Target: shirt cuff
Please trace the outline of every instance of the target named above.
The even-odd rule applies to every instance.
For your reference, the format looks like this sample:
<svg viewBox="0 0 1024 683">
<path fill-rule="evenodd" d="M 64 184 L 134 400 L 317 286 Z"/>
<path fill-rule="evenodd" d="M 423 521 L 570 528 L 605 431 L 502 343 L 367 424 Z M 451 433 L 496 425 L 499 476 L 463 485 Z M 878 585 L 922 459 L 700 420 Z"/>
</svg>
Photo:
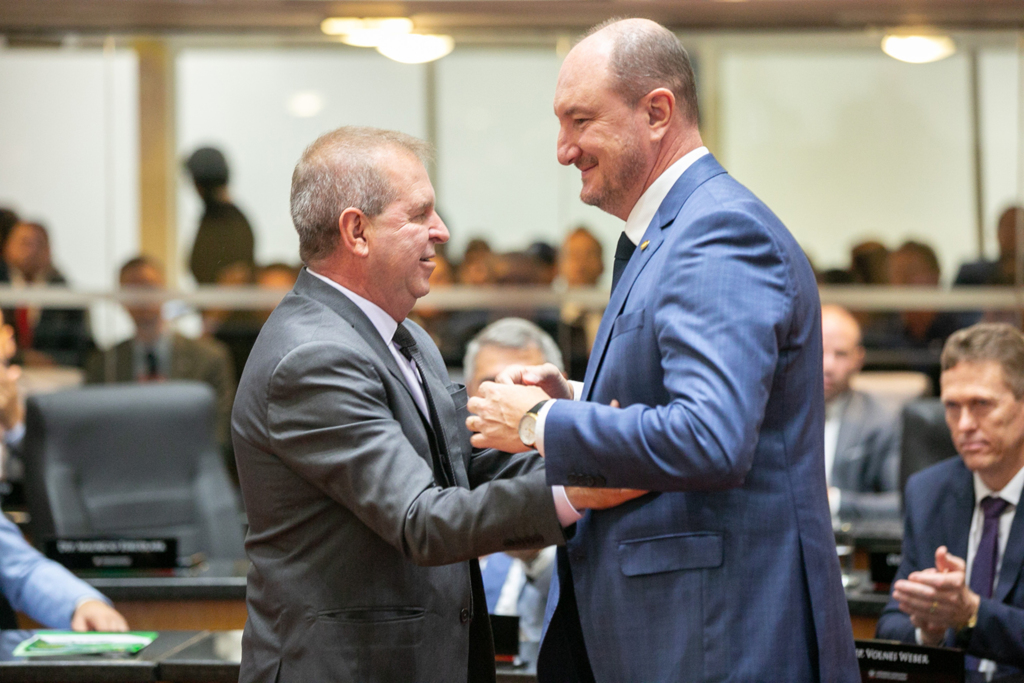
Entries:
<svg viewBox="0 0 1024 683">
<path fill-rule="evenodd" d="M 917 645 L 923 645 L 922 629 L 916 627 L 915 632 L 915 640 Z"/>
<path fill-rule="evenodd" d="M 562 527 L 568 527 L 576 523 L 583 515 L 575 509 L 569 501 L 563 486 L 560 485 L 551 487 L 558 520 Z"/>
<path fill-rule="evenodd" d="M 584 383 L 576 381 L 570 380 L 569 379 L 568 383 L 573 392 L 572 400 L 576 401 L 580 400 L 583 392 Z"/>
</svg>

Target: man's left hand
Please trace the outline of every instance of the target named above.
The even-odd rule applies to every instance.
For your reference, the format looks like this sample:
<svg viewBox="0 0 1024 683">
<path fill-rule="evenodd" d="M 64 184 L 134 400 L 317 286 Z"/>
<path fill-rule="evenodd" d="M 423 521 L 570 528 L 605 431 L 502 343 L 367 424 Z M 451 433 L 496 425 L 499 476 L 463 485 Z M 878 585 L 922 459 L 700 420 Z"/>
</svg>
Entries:
<svg viewBox="0 0 1024 683">
<path fill-rule="evenodd" d="M 981 598 L 965 584 L 966 561 L 949 553 L 947 547 L 943 546 L 936 550 L 936 567 L 911 573 L 907 579 L 898 581 L 894 584 L 893 596 L 902 611 L 909 615 L 912 624 L 921 630 L 925 645 L 936 645 L 941 643 L 947 628 L 959 629 L 966 625 L 977 612 Z"/>
<path fill-rule="evenodd" d="M 82 602 L 75 611 L 71 621 L 71 626 L 74 631 L 124 632 L 128 630 L 127 622 L 121 614 L 104 602 L 97 600 L 88 600 Z"/>
<path fill-rule="evenodd" d="M 529 450 L 520 440 L 518 433 L 519 422 L 528 410 L 538 403 L 549 398 L 548 394 L 537 387 L 483 382 L 479 390 L 480 396 L 469 398 L 468 409 L 473 414 L 466 421 L 467 428 L 474 433 L 471 438 L 472 446 L 479 448 L 495 448 L 502 451 L 513 453 Z"/>
</svg>

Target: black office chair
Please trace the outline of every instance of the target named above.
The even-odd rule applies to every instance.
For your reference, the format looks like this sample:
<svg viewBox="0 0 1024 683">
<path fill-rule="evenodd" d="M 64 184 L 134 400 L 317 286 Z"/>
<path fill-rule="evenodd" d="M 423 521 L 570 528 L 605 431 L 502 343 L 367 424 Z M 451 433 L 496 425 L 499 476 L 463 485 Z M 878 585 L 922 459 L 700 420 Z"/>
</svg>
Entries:
<svg viewBox="0 0 1024 683">
<path fill-rule="evenodd" d="M 944 408 L 939 398 L 927 398 L 912 401 L 906 404 L 902 412 L 902 429 L 900 479 L 900 492 L 904 491 L 907 479 L 916 472 L 946 459 L 957 456 L 945 418 Z"/>
<path fill-rule="evenodd" d="M 97 386 L 29 397 L 27 404 L 25 444 L 26 490 L 31 515 L 30 530 L 37 543 L 51 538 L 96 537 L 133 538 L 177 538 L 179 557 L 201 552 L 211 559 L 238 559 L 244 556 L 238 497 L 229 479 L 214 437 L 215 394 L 208 385 L 198 382 L 169 382 L 154 384 Z"/>
</svg>

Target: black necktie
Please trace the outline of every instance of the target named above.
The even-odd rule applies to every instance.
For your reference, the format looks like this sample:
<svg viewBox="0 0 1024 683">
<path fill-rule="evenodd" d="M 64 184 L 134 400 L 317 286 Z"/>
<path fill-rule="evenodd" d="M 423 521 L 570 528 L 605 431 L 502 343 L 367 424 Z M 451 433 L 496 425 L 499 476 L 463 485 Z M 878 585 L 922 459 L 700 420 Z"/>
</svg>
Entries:
<svg viewBox="0 0 1024 683">
<path fill-rule="evenodd" d="M 628 262 L 637 247 L 627 236 L 623 231 L 618 241 L 613 264 L 612 292 L 614 290 Z"/>
<path fill-rule="evenodd" d="M 435 476 L 442 486 L 455 486 L 456 479 L 452 473 L 440 419 L 428 385 L 423 357 L 412 335 L 401 323 L 394 334 L 393 341 L 398 347 L 403 356 L 414 364 L 418 370 L 423 380 L 420 384 L 427 404 L 431 425 L 427 425 L 428 436 L 431 442 Z"/>
<path fill-rule="evenodd" d="M 148 374 L 147 380 L 153 381 L 160 378 L 158 359 L 155 350 L 151 349 L 146 353 L 146 359 Z"/>
</svg>

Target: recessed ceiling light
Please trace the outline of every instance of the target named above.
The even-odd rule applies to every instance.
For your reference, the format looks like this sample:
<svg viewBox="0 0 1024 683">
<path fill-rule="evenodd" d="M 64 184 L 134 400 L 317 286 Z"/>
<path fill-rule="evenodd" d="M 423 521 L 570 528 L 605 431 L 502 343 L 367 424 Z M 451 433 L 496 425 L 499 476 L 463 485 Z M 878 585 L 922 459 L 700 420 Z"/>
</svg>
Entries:
<svg viewBox="0 0 1024 683">
<path fill-rule="evenodd" d="M 888 34 L 882 40 L 882 50 L 888 55 L 898 60 L 910 63 L 927 63 L 941 60 L 955 53 L 956 49 L 954 41 L 947 35 L 902 35 Z"/>
</svg>

